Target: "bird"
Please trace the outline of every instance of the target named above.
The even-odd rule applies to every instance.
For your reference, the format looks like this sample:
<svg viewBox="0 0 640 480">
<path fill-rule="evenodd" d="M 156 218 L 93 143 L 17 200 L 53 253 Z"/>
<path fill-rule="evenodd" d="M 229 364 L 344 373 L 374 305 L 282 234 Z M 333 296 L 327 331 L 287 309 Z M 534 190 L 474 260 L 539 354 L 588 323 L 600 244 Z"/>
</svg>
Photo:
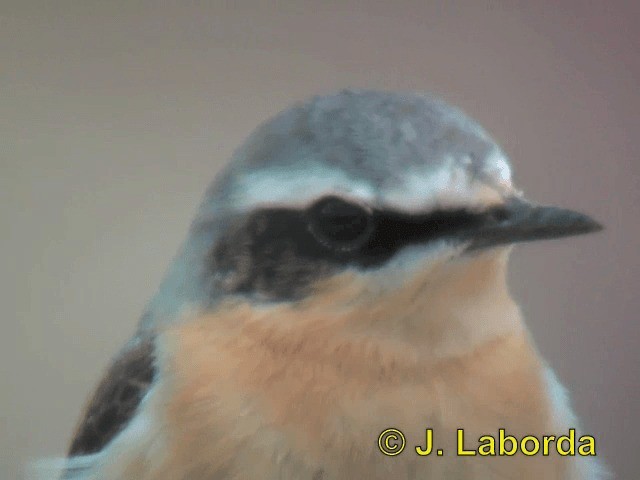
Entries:
<svg viewBox="0 0 640 480">
<path fill-rule="evenodd" d="M 324 480 L 371 479 L 486 480 L 499 479 L 598 480 L 607 472 L 597 455 L 562 455 L 552 446 L 549 454 L 522 454 L 545 435 L 584 435 L 565 389 L 539 351 L 507 283 L 508 258 L 515 244 L 596 232 L 603 226 L 585 214 L 528 200 L 513 184 L 509 158 L 488 132 L 462 110 L 429 93 L 350 88 L 299 101 L 258 126 L 209 185 L 184 242 L 143 313 L 132 338 L 114 358 L 82 414 L 62 466 L 66 480 Z M 472 446 L 503 434 L 516 438 L 517 455 L 481 455 Z M 424 456 L 430 433 L 434 452 Z M 396 432 L 384 441 L 381 432 Z"/>
</svg>

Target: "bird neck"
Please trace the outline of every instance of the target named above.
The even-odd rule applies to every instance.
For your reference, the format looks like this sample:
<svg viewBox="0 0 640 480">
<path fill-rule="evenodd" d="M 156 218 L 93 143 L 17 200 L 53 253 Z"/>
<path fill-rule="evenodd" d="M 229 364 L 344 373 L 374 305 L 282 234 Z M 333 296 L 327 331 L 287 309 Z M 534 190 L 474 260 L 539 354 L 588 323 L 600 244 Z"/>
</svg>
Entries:
<svg viewBox="0 0 640 480">
<path fill-rule="evenodd" d="M 519 310 L 509 295 L 505 280 L 507 252 L 493 251 L 439 265 L 426 270 L 399 288 L 384 292 L 374 291 L 364 276 L 349 273 L 336 277 L 319 288 L 317 294 L 305 301 L 297 303 L 283 303 L 261 306 L 242 300 L 223 302 L 207 316 L 198 316 L 196 323 L 215 330 L 218 343 L 224 339 L 249 349 L 264 350 L 288 362 L 305 362 L 351 369 L 353 374 L 378 376 L 391 365 L 404 365 L 408 372 L 436 367 L 442 363 L 482 351 L 484 347 L 509 338 L 528 338 Z"/>
</svg>

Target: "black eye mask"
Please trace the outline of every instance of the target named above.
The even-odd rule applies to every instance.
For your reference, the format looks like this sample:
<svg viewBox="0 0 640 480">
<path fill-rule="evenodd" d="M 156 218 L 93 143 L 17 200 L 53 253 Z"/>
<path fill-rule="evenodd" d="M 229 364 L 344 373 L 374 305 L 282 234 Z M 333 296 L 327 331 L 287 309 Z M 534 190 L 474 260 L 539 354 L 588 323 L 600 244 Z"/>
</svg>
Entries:
<svg viewBox="0 0 640 480">
<path fill-rule="evenodd" d="M 218 242 L 211 254 L 211 265 L 214 272 L 225 279 L 225 289 L 240 293 L 258 293 L 273 298 L 300 297 L 315 280 L 349 266 L 366 269 L 382 265 L 402 248 L 412 244 L 424 243 L 443 238 L 455 239 L 459 233 L 479 226 L 486 222 L 487 213 L 480 214 L 461 209 L 436 211 L 428 214 L 409 214 L 391 210 L 371 209 L 335 196 L 321 198 L 305 209 L 267 208 L 253 212 Z"/>
</svg>

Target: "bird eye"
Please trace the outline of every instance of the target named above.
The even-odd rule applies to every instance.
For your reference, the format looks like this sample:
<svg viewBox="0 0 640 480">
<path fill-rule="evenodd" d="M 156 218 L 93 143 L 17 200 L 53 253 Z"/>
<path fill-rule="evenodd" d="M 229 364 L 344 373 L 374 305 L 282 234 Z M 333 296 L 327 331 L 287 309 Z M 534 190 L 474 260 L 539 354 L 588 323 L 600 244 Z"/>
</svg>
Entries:
<svg viewBox="0 0 640 480">
<path fill-rule="evenodd" d="M 334 196 L 321 198 L 308 209 L 308 224 L 309 230 L 318 242 L 325 246 L 334 250 L 345 251 L 353 251 L 362 246 L 369 238 L 373 230 L 373 218 L 371 212 L 363 207 Z"/>
</svg>

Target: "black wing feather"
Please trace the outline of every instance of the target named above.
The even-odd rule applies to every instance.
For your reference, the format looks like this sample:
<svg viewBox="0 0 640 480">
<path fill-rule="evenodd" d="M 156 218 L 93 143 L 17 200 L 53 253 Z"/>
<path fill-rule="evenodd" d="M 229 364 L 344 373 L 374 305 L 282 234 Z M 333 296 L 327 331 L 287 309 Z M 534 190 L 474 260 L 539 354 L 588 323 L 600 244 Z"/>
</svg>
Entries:
<svg viewBox="0 0 640 480">
<path fill-rule="evenodd" d="M 95 391 L 76 431 L 70 446 L 68 456 L 86 455 L 100 451 L 125 427 L 134 415 L 142 399 L 151 386 L 155 375 L 153 338 L 149 337 L 131 341 L 114 361 Z"/>
</svg>

